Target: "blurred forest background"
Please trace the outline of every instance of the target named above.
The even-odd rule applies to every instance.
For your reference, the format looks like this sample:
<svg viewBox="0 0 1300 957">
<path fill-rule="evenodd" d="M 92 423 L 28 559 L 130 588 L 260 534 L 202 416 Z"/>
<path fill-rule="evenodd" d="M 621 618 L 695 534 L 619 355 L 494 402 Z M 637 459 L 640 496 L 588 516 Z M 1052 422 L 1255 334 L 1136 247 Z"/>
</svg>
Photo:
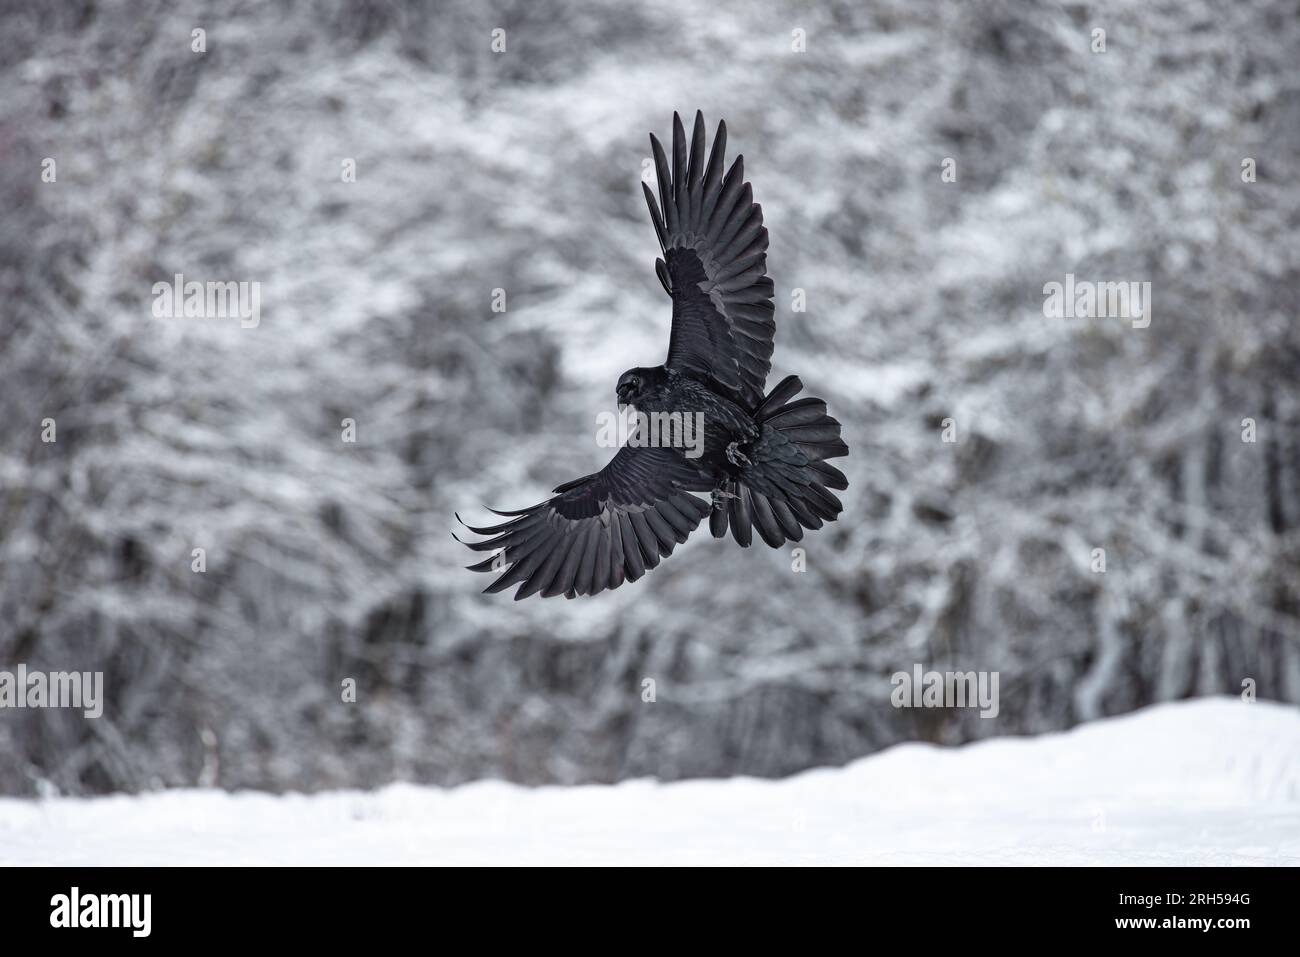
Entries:
<svg viewBox="0 0 1300 957">
<path fill-rule="evenodd" d="M 503 778 L 532 784 L 782 773 L 849 760 L 905 739 L 945 742 L 1056 729 L 1157 701 L 1257 687 L 1258 696 L 1300 703 L 1300 187 L 1300 8 L 1294 0 L 1073 2 L 518 2 L 128 3 L 0 3 L 0 668 L 104 670 L 107 706 L 95 722 L 74 711 L 0 711 L 0 793 L 90 793 L 184 785 L 292 789 Z M 793 572 L 791 552 L 712 541 L 703 529 L 646 579 L 591 601 L 483 597 L 452 519 L 528 505 L 608 460 L 594 429 L 624 368 L 663 361 L 670 309 L 653 272 L 656 244 L 639 188 L 650 130 L 667 137 L 673 110 L 726 119 L 770 228 L 778 326 L 773 375 L 798 373 L 841 421 L 852 451 L 843 520 L 805 538 L 807 572 Z M 1001 714 L 892 709 L 890 674 L 924 667 L 1000 671 Z M 1044 318 L 1043 284 L 1077 278 L 1153 283 L 1152 324 Z M 153 283 L 185 279 L 261 282 L 261 323 L 152 318 Z M 40 441 L 44 418 L 57 420 L 57 443 Z"/>
</svg>

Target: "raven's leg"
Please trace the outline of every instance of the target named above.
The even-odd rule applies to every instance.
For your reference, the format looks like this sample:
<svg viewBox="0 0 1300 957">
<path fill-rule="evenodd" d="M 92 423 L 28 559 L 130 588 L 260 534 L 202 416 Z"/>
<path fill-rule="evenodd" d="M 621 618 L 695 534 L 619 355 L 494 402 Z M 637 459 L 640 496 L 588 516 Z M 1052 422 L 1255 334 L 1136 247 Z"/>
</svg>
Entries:
<svg viewBox="0 0 1300 957">
<path fill-rule="evenodd" d="M 745 467 L 751 465 L 751 460 L 743 453 L 739 449 L 739 442 L 733 441 L 726 448 L 725 453 L 728 460 L 732 465 L 739 467 Z"/>
<path fill-rule="evenodd" d="M 726 500 L 739 497 L 736 494 L 720 486 L 713 489 L 711 495 L 711 503 L 714 510 L 722 509 L 726 507 Z"/>
</svg>

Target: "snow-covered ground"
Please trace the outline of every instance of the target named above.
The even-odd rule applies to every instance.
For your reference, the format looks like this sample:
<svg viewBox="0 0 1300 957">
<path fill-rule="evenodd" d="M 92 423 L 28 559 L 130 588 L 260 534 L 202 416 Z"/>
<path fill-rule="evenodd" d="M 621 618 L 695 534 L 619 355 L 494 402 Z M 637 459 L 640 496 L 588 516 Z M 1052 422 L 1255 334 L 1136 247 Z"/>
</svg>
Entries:
<svg viewBox="0 0 1300 957">
<path fill-rule="evenodd" d="M 811 771 L 783 781 L 742 779 L 531 789 L 490 781 L 450 790 L 396 784 L 371 793 L 343 792 L 284 796 L 192 790 L 98 799 L 0 800 L 0 864 L 776 864 L 1300 864 L 1300 711 L 1283 705 L 1223 698 L 1174 703 L 1036 738 L 1002 738 L 950 750 L 909 743 L 841 768 Z"/>
</svg>

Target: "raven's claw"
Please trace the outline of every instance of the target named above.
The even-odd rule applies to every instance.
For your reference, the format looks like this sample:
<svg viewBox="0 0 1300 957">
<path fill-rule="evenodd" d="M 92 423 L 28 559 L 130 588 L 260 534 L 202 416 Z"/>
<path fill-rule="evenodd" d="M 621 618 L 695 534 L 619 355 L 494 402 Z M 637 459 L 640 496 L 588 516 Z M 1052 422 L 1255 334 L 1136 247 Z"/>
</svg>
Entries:
<svg viewBox="0 0 1300 957">
<path fill-rule="evenodd" d="M 752 464 L 750 459 L 743 453 L 739 449 L 739 443 L 734 441 L 727 446 L 725 453 L 729 462 L 738 467 L 746 467 Z"/>
</svg>

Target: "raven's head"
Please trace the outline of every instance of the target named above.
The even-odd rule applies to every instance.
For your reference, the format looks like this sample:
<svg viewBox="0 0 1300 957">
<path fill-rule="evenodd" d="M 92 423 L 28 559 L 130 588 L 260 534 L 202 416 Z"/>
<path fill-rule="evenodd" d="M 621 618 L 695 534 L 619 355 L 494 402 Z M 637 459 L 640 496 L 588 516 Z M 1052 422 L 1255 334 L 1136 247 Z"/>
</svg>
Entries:
<svg viewBox="0 0 1300 957">
<path fill-rule="evenodd" d="M 628 370 L 620 376 L 616 388 L 616 394 L 620 410 L 626 405 L 639 406 L 643 399 L 653 388 L 661 383 L 664 377 L 662 368 L 649 368 L 639 367 Z"/>
</svg>

